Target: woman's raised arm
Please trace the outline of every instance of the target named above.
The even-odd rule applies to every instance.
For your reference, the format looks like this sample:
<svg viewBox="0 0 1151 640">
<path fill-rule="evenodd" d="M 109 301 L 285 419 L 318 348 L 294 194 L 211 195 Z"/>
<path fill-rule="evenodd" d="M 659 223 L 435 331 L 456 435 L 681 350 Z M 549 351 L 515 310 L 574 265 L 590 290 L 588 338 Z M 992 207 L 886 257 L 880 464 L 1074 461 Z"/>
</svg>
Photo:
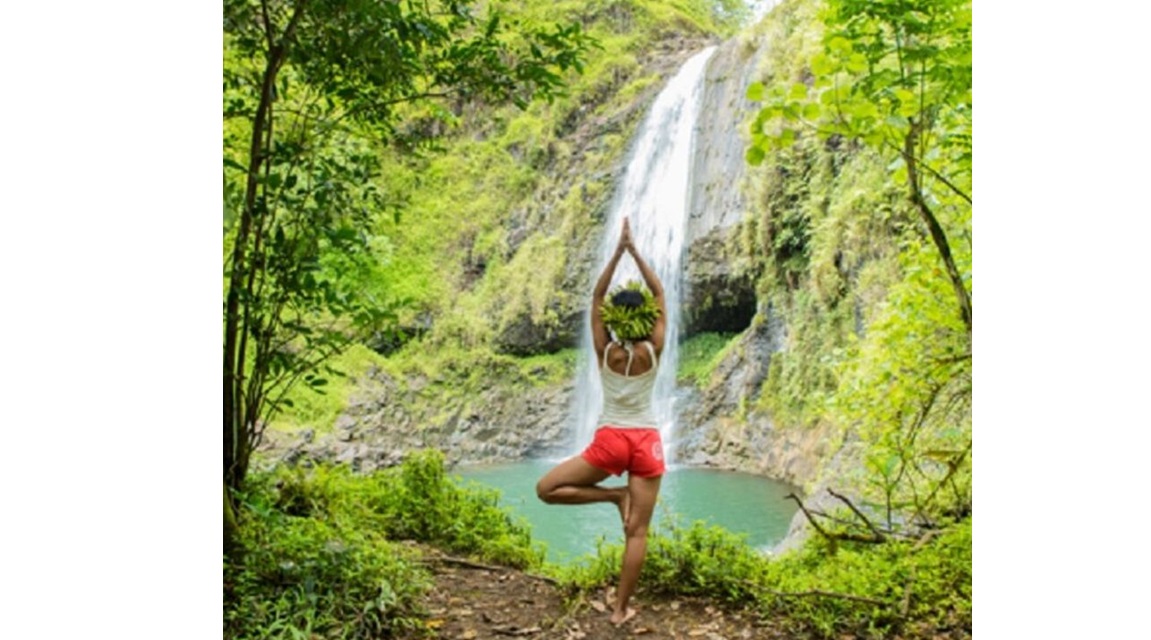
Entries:
<svg viewBox="0 0 1151 640">
<path fill-rule="evenodd" d="M 662 354 L 666 328 L 666 307 L 664 291 L 662 284 L 655 272 L 639 253 L 631 239 L 630 228 L 625 218 L 623 235 L 621 237 L 621 243 L 633 258 L 644 280 L 646 285 L 653 295 L 655 301 L 660 313 L 656 319 L 652 331 L 651 340 L 655 349 L 657 356 Z"/>
<path fill-rule="evenodd" d="M 627 222 L 625 218 L 623 232 L 612 256 L 599 277 L 593 291 L 591 305 L 591 327 L 594 349 L 597 356 L 597 363 L 602 361 L 604 351 L 611 340 L 602 319 L 602 306 L 612 278 L 624 251 L 624 239 L 627 232 Z"/>
</svg>

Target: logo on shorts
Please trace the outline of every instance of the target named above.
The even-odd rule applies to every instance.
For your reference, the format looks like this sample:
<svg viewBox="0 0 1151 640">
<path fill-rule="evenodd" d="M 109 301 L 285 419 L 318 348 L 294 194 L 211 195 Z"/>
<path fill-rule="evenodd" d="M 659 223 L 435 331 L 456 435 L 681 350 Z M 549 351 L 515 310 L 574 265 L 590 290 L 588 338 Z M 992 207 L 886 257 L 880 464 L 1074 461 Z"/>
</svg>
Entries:
<svg viewBox="0 0 1151 640">
<path fill-rule="evenodd" d="M 663 460 L 663 451 L 661 442 L 657 441 L 653 443 L 651 449 L 651 453 L 654 459 L 659 460 Z"/>
</svg>

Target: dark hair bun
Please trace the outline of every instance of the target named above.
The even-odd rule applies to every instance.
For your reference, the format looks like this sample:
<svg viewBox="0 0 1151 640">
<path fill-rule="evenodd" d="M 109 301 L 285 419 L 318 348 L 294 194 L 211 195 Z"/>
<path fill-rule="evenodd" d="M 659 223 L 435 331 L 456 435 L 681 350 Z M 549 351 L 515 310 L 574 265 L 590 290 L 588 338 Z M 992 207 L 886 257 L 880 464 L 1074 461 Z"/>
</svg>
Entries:
<svg viewBox="0 0 1151 640">
<path fill-rule="evenodd" d="M 646 300 L 640 291 L 633 289 L 624 289 L 616 293 L 611 299 L 614 305 L 622 306 L 632 308 L 636 308 L 642 306 Z"/>
</svg>

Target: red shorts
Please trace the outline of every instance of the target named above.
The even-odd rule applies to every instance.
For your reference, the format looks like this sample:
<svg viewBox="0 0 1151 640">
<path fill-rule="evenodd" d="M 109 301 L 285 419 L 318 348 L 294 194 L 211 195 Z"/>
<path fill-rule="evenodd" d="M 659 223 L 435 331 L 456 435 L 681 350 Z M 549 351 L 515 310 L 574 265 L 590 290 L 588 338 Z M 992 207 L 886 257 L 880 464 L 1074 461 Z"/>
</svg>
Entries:
<svg viewBox="0 0 1151 640">
<path fill-rule="evenodd" d="M 592 443 L 581 453 L 581 457 L 594 466 L 617 476 L 626 471 L 631 475 L 639 477 L 654 477 L 663 475 L 665 467 L 662 445 L 659 430 L 652 428 L 629 428 L 604 426 L 597 429 Z"/>
</svg>

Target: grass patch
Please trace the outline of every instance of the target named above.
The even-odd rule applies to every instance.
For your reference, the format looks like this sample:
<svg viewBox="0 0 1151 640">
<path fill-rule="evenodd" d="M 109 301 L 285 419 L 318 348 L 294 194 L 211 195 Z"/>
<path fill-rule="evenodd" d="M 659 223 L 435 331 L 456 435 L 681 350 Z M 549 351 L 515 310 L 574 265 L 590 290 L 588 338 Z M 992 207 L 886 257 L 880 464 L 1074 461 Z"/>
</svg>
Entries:
<svg viewBox="0 0 1151 640">
<path fill-rule="evenodd" d="M 677 379 L 681 384 L 692 384 L 700 388 L 706 387 L 717 365 L 721 362 L 729 347 L 733 344 L 737 334 L 729 333 L 700 333 L 682 342 L 680 348 Z"/>
<path fill-rule="evenodd" d="M 340 374 L 328 376 L 329 383 L 323 387 L 316 389 L 301 384 L 293 387 L 284 398 L 288 401 L 272 419 L 270 424 L 271 428 L 279 431 L 292 432 L 311 428 L 318 434 L 330 432 L 333 428 L 336 419 L 345 408 L 358 378 L 364 375 L 373 367 L 382 367 L 385 361 L 383 357 L 363 345 L 356 344 L 330 360 L 327 365 Z"/>
</svg>

